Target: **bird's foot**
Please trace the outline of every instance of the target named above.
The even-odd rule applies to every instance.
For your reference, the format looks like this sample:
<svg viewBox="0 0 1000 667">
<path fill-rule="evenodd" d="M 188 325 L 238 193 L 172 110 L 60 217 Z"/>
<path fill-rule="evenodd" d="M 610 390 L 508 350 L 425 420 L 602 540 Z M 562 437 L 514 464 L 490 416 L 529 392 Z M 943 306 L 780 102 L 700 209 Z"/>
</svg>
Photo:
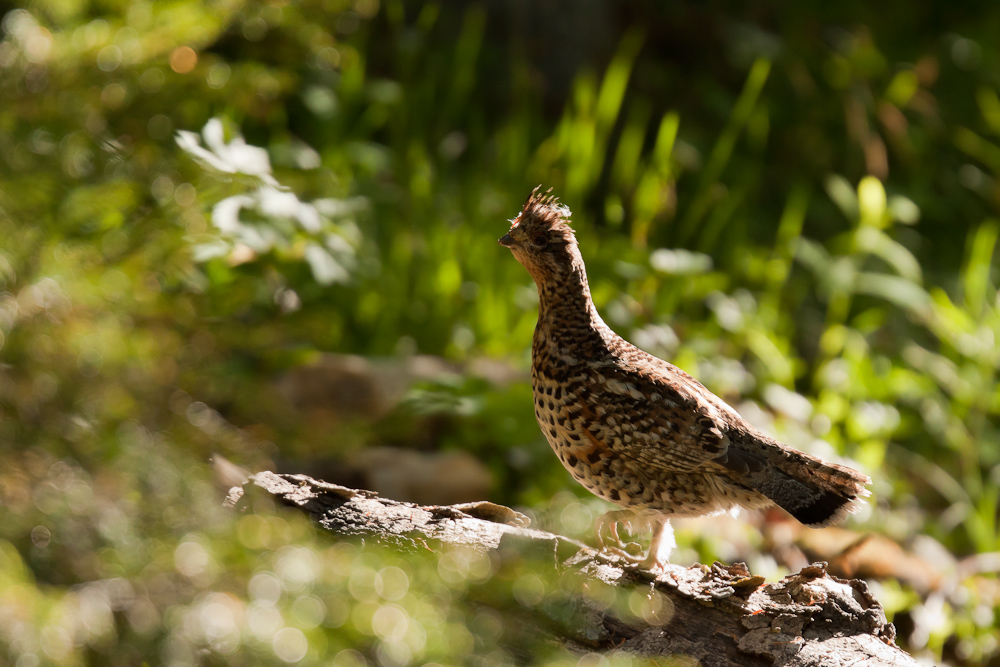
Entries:
<svg viewBox="0 0 1000 667">
<path fill-rule="evenodd" d="M 648 571 L 658 576 L 666 572 L 666 567 L 669 562 L 670 555 L 676 545 L 673 529 L 668 519 L 661 516 L 656 518 L 652 523 L 653 528 L 650 546 L 645 558 L 636 564 L 637 569 Z"/>
<path fill-rule="evenodd" d="M 619 534 L 619 525 L 623 525 L 629 532 L 633 531 L 631 522 L 635 517 L 634 513 L 620 510 L 607 512 L 596 519 L 595 527 L 597 543 L 602 550 L 622 552 L 623 558 L 641 550 L 641 546 L 634 542 L 624 543 Z"/>
<path fill-rule="evenodd" d="M 669 556 L 675 545 L 672 527 L 667 519 L 657 516 L 649 521 L 653 528 L 650 549 L 643 555 L 641 545 L 635 542 L 623 542 L 619 534 L 619 525 L 624 525 L 628 531 L 632 532 L 632 522 L 636 520 L 636 513 L 618 510 L 609 512 L 598 518 L 596 524 L 597 542 L 601 551 L 614 555 L 624 560 L 631 566 L 657 574 L 661 574 L 665 571 Z"/>
<path fill-rule="evenodd" d="M 610 554 L 628 562 L 631 565 L 635 565 L 644 561 L 645 555 L 641 552 L 641 547 L 638 543 L 630 542 L 621 547 L 609 545 L 603 545 L 600 549 L 603 553 Z"/>
</svg>

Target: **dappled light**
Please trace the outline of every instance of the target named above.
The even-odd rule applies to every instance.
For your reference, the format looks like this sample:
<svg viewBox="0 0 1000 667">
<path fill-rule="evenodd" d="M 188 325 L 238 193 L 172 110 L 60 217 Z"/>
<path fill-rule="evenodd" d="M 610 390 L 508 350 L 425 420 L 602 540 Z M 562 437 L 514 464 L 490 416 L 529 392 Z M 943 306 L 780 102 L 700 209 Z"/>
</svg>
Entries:
<svg viewBox="0 0 1000 667">
<path fill-rule="evenodd" d="M 873 478 L 870 501 L 842 527 L 808 530 L 775 509 L 676 522 L 675 564 L 742 562 L 771 581 L 820 560 L 838 577 L 863 577 L 896 626 L 898 643 L 922 662 L 968 667 L 1000 662 L 1000 272 L 1000 95 L 994 7 L 971 18 L 944 4 L 879 10 L 849 2 L 836 20 L 812 2 L 774 12 L 693 3 L 597 3 L 573 12 L 519 3 L 405 3 L 394 0 L 183 1 L 168 3 L 7 3 L 0 19 L 0 665 L 234 664 L 639 666 L 647 662 L 580 639 L 571 651 L 547 641 L 538 626 L 564 622 L 579 590 L 590 607 L 661 626 L 676 615 L 670 599 L 544 571 L 535 552 L 502 558 L 466 547 L 409 551 L 333 534 L 261 495 L 236 512 L 221 501 L 251 473 L 278 469 L 427 505 L 488 500 L 516 507 L 539 528 L 594 545 L 595 522 L 611 505 L 576 488 L 532 417 L 529 354 L 539 301 L 531 280 L 497 241 L 539 182 L 571 209 L 595 304 L 621 337 L 691 373 L 762 431 L 800 450 L 862 470 Z M 643 531 L 622 534 L 646 547 Z"/>
</svg>

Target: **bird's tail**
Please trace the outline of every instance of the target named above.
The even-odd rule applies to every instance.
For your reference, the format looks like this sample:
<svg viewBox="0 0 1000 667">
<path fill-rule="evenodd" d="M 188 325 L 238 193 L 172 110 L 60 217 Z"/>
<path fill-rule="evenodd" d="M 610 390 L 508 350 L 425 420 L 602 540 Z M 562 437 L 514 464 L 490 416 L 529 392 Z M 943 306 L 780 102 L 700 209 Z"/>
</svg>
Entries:
<svg viewBox="0 0 1000 667">
<path fill-rule="evenodd" d="M 803 524 L 814 526 L 828 526 L 839 522 L 848 515 L 859 511 L 862 501 L 871 494 L 865 486 L 871 483 L 870 477 L 843 465 L 827 462 L 802 454 L 808 461 L 789 466 L 791 470 L 781 470 L 787 477 L 786 482 L 769 497 Z"/>
<path fill-rule="evenodd" d="M 870 477 L 844 465 L 828 462 L 773 441 L 782 451 L 777 461 L 773 455 L 768 457 L 771 465 L 761 470 L 749 470 L 747 476 L 750 487 L 762 494 L 804 524 L 812 526 L 825 526 L 835 524 L 850 514 L 857 512 L 864 499 L 871 494 L 865 486 L 871 484 Z"/>
</svg>

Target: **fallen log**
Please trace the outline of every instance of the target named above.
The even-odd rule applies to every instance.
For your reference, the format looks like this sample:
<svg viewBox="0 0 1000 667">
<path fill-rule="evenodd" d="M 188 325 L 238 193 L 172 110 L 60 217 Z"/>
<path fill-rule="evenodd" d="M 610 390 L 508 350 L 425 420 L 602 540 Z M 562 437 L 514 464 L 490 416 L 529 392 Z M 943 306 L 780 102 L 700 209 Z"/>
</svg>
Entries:
<svg viewBox="0 0 1000 667">
<path fill-rule="evenodd" d="M 261 472 L 231 490 L 225 504 L 237 510 L 247 507 L 246 494 L 266 492 L 280 502 L 301 509 L 326 530 L 339 535 L 373 541 L 397 550 L 444 551 L 452 545 L 494 554 L 499 560 L 532 557 L 562 582 L 573 581 L 580 590 L 561 590 L 557 614 L 552 605 L 538 604 L 524 611 L 535 616 L 537 631 L 572 650 L 620 651 L 639 656 L 688 656 L 706 667 L 769 665 L 792 667 L 836 667 L 849 665 L 915 667 L 917 662 L 894 644 L 895 630 L 863 580 L 843 580 L 826 573 L 825 563 L 816 563 L 773 583 L 751 574 L 743 563 L 683 566 L 670 565 L 659 577 L 626 565 L 623 560 L 563 536 L 529 528 L 527 518 L 506 507 L 487 502 L 440 506 L 423 506 L 381 498 L 376 493 L 330 484 L 304 476 Z M 646 598 L 639 613 L 620 614 L 611 606 L 596 604 L 588 591 L 598 585 L 638 591 Z"/>
</svg>

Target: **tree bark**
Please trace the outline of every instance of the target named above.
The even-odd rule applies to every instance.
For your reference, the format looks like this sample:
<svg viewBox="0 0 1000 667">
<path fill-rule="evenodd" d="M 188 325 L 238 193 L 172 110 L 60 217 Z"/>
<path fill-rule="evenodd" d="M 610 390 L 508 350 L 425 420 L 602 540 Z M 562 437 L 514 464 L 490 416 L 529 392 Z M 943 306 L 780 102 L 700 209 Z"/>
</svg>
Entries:
<svg viewBox="0 0 1000 667">
<path fill-rule="evenodd" d="M 401 550 L 440 550 L 445 545 L 460 545 L 513 558 L 531 553 L 555 573 L 576 572 L 585 588 L 588 582 L 640 590 L 648 602 L 641 614 L 624 616 L 594 605 L 582 591 L 570 591 L 572 619 L 540 619 L 539 629 L 566 646 L 583 650 L 618 650 L 642 656 L 686 655 L 696 659 L 705 667 L 754 666 L 829 667 L 850 665 L 916 667 L 916 661 L 894 644 L 895 630 L 863 580 L 844 580 L 828 575 L 824 563 L 816 563 L 777 582 L 765 583 L 763 577 L 752 575 L 744 564 L 682 567 L 671 565 L 658 577 L 625 564 L 620 559 L 563 536 L 528 528 L 527 518 L 511 509 L 487 502 L 445 506 L 421 506 L 378 497 L 374 492 L 347 488 L 302 476 L 260 472 L 249 480 L 282 503 L 298 507 L 330 532 L 371 539 Z M 231 489 L 226 505 L 240 510 L 248 484 Z"/>
</svg>

